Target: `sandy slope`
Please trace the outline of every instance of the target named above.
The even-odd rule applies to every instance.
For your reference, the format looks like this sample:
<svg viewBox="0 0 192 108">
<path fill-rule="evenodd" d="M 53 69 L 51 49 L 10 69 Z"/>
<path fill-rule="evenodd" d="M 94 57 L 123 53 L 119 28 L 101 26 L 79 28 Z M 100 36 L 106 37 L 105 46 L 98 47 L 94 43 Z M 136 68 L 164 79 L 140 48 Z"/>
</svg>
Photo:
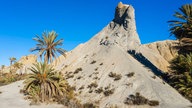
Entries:
<svg viewBox="0 0 192 108">
<path fill-rule="evenodd" d="M 64 106 L 55 104 L 47 105 L 41 104 L 43 105 L 35 105 L 29 106 L 30 102 L 24 99 L 24 95 L 19 93 L 21 88 L 23 87 L 23 81 L 19 81 L 15 82 L 11 84 L 4 86 L 0 87 L 0 91 L 2 92 L 0 95 L 0 108 L 64 108 Z"/>
</svg>

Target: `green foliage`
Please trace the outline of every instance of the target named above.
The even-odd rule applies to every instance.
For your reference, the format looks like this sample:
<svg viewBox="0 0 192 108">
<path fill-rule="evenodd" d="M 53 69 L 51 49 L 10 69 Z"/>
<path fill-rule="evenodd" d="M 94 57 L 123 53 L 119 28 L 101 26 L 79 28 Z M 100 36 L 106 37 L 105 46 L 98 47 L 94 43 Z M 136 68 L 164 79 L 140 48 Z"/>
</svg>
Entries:
<svg viewBox="0 0 192 108">
<path fill-rule="evenodd" d="M 74 72 L 74 74 L 78 74 L 81 70 L 82 72 L 82 68 L 77 68 Z"/>
<path fill-rule="evenodd" d="M 128 96 L 124 102 L 125 104 L 130 105 L 143 105 L 158 106 L 159 105 L 159 101 L 153 100 L 149 100 L 141 95 L 139 94 L 141 93 L 137 93 L 134 95 L 129 95 L 129 98 Z"/>
<path fill-rule="evenodd" d="M 5 73 L 1 75 L 0 78 L 0 86 L 9 84 L 13 82 L 25 79 L 27 76 L 27 74 L 13 74 L 9 73 Z"/>
<path fill-rule="evenodd" d="M 171 64 L 170 69 L 177 74 L 181 74 L 182 73 L 183 74 L 185 72 L 192 72 L 192 53 L 184 55 L 182 54 L 178 55 L 176 58 L 171 61 Z"/>
<path fill-rule="evenodd" d="M 94 60 L 89 64 L 95 64 L 97 62 Z"/>
<path fill-rule="evenodd" d="M 177 39 L 181 39 L 185 37 L 188 38 L 192 38 L 192 4 L 186 4 L 179 8 L 180 12 L 175 12 L 174 17 L 175 17 L 179 20 L 172 20 L 167 22 L 169 22 L 171 27 L 170 29 L 170 33 L 174 35 Z"/>
<path fill-rule="evenodd" d="M 115 90 L 116 89 L 107 89 L 102 93 L 106 96 L 109 96 L 113 94 Z"/>
<path fill-rule="evenodd" d="M 98 86 L 97 82 L 93 82 L 86 87 L 92 89 L 93 88 L 97 88 Z"/>
<path fill-rule="evenodd" d="M 57 52 L 63 55 L 64 55 L 66 51 L 61 48 L 56 47 L 58 46 L 62 46 L 63 42 L 63 39 L 57 40 L 56 42 L 56 39 L 58 35 L 55 31 L 50 31 L 52 32 L 43 32 L 42 37 L 38 36 L 38 35 L 34 38 L 32 39 L 35 40 L 37 42 L 36 47 L 29 50 L 33 52 L 34 51 L 38 51 L 38 54 L 42 60 L 42 56 L 44 55 L 44 62 L 48 63 L 53 61 L 53 59 L 57 57 Z"/>
<path fill-rule="evenodd" d="M 103 87 L 101 87 L 97 89 L 96 88 L 95 93 L 97 93 L 99 94 L 103 92 Z"/>
<path fill-rule="evenodd" d="M 97 108 L 97 106 L 92 103 L 85 103 L 84 105 L 83 103 L 83 108 Z"/>
<path fill-rule="evenodd" d="M 120 80 L 122 76 L 120 75 L 122 74 L 118 74 L 111 72 L 110 72 L 108 76 L 114 78 L 114 81 Z"/>
<path fill-rule="evenodd" d="M 130 77 L 134 76 L 135 73 L 133 72 L 128 73 L 127 75 L 125 76 Z"/>
<path fill-rule="evenodd" d="M 172 60 L 170 68 L 172 72 L 173 73 L 168 74 L 168 83 L 175 88 L 184 96 L 191 101 L 192 101 L 192 53 L 184 55 L 179 55 L 179 56 Z"/>
<path fill-rule="evenodd" d="M 31 97 L 32 101 L 38 102 L 38 101 L 42 102 L 49 101 L 54 101 L 58 102 L 63 100 L 64 97 L 70 99 L 74 98 L 73 90 L 71 88 L 63 77 L 61 73 L 59 73 L 51 66 L 45 63 L 36 63 L 38 64 L 34 64 L 34 66 L 29 69 L 34 73 L 32 74 L 30 74 L 28 79 L 26 79 L 24 83 L 25 83 L 24 90 L 28 95 L 29 93 L 29 97 Z"/>
<path fill-rule="evenodd" d="M 13 70 L 12 69 L 12 65 L 14 61 L 15 63 L 16 59 L 15 57 L 11 57 L 9 58 L 10 62 L 10 72 L 11 74 Z"/>
</svg>

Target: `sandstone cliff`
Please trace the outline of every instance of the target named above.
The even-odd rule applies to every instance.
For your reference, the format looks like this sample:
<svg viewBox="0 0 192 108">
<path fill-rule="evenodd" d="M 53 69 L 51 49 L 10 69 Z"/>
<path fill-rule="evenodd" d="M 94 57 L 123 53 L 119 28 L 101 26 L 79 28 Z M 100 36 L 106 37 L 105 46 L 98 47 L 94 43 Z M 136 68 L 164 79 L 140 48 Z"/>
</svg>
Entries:
<svg viewBox="0 0 192 108">
<path fill-rule="evenodd" d="M 180 95 L 176 90 L 171 87 L 156 75 L 160 75 L 167 70 L 167 66 L 169 65 L 168 61 L 175 55 L 174 51 L 170 48 L 174 43 L 174 41 L 158 42 L 150 44 L 142 45 L 136 30 L 135 21 L 134 8 L 130 5 L 125 5 L 120 2 L 116 8 L 115 16 L 113 20 L 101 31 L 86 43 L 80 45 L 70 52 L 69 51 L 66 57 L 60 57 L 61 61 L 57 64 L 56 68 L 61 69 L 66 78 L 70 84 L 75 87 L 78 99 L 80 99 L 81 103 L 86 103 L 88 102 L 97 104 L 101 108 L 119 107 L 120 108 L 135 108 L 140 106 L 128 105 L 125 102 L 128 97 L 138 93 L 150 100 L 155 100 L 159 102 L 158 108 L 182 108 L 187 107 L 191 105 L 191 103 Z M 151 108 L 147 105 L 143 105 L 139 107 L 144 107 Z M 168 51 L 164 51 L 165 48 Z"/>
</svg>

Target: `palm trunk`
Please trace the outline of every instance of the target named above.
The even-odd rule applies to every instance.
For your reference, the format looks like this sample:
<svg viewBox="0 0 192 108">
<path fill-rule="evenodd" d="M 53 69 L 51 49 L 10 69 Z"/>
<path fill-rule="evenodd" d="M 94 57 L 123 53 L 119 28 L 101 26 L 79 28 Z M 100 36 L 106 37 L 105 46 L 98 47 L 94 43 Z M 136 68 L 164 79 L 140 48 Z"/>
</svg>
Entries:
<svg viewBox="0 0 192 108">
<path fill-rule="evenodd" d="M 45 102 L 45 86 L 44 81 L 41 85 L 41 101 L 44 102 Z"/>
</svg>

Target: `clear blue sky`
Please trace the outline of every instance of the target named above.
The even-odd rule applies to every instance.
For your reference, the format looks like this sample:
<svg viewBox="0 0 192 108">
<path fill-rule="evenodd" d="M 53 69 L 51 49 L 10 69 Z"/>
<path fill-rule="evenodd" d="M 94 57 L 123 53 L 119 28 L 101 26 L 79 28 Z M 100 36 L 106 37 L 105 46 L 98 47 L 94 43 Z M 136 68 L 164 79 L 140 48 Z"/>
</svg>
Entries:
<svg viewBox="0 0 192 108">
<path fill-rule="evenodd" d="M 35 42 L 32 39 L 36 34 L 41 35 L 42 32 L 46 30 L 47 31 L 55 30 L 59 34 L 59 38 L 64 38 L 64 44 L 63 48 L 70 50 L 77 46 L 79 43 L 83 43 L 87 41 L 98 32 L 103 28 L 112 20 L 114 16 L 114 12 L 115 8 L 119 1 L 120 0 L 0 0 L 0 65 L 4 64 L 9 65 L 9 57 L 16 57 L 18 60 L 21 56 L 30 54 L 29 49 L 35 46 Z M 192 3 L 192 0 L 121 0 L 123 3 L 130 4 L 135 8 L 136 16 L 136 21 L 137 29 L 142 43 L 147 43 L 161 40 L 172 39 L 169 37 L 168 26 L 167 21 L 174 18 L 172 15 L 181 5 L 188 3 Z"/>
</svg>

